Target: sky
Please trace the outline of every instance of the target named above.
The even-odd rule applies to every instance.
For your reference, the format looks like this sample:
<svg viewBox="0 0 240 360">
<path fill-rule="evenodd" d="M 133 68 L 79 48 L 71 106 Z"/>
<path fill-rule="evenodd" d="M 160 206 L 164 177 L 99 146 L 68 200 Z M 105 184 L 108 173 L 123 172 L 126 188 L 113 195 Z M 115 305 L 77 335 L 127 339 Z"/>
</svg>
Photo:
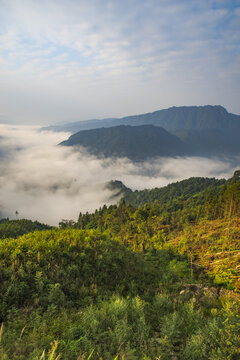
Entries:
<svg viewBox="0 0 240 360">
<path fill-rule="evenodd" d="M 224 106 L 230 112 L 240 114 L 240 0 L 73 0 L 0 0 L 0 122 L 12 124 L 44 125 L 95 118 L 117 117 L 148 112 L 173 106 L 210 104 Z"/>
</svg>

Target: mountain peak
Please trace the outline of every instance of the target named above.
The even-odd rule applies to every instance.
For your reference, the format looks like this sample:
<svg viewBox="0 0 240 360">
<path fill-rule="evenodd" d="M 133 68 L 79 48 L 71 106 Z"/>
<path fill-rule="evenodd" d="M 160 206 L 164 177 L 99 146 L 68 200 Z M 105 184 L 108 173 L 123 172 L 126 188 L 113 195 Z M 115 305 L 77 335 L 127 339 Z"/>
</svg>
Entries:
<svg viewBox="0 0 240 360">
<path fill-rule="evenodd" d="M 222 105 L 206 105 L 202 106 L 184 106 L 178 107 L 174 106 L 167 109 L 159 110 L 149 113 L 128 116 L 121 118 L 113 118 L 98 120 L 78 121 L 78 122 L 44 128 L 45 130 L 62 131 L 70 131 L 72 134 L 82 130 L 89 130 L 103 127 L 107 128 L 122 125 L 140 126 L 141 125 L 152 125 L 164 128 L 168 131 L 189 130 L 196 130 L 217 129 L 223 131 L 230 131 L 235 134 L 240 132 L 240 115 L 230 114 Z"/>
</svg>

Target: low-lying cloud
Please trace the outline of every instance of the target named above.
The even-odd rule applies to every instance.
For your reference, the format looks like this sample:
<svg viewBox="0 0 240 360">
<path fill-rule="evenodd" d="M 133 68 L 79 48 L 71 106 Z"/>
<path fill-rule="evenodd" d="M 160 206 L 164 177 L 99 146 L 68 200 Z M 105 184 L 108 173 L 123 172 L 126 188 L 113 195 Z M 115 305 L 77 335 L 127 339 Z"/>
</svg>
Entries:
<svg viewBox="0 0 240 360">
<path fill-rule="evenodd" d="M 104 204 L 109 204 L 113 202 L 111 191 L 106 187 L 106 183 L 111 180 L 121 180 L 127 186 L 133 189 L 140 189 L 165 186 L 169 183 L 177 181 L 193 176 L 215 177 L 219 178 L 231 176 L 234 170 L 239 167 L 239 159 L 209 159 L 197 157 L 171 158 L 159 158 L 145 163 L 133 163 L 127 159 L 99 159 L 89 154 L 83 149 L 76 151 L 69 147 L 57 146 L 60 142 L 68 137 L 68 133 L 41 132 L 37 127 L 13 126 L 2 124 L 0 128 L 0 217 L 16 218 L 16 210 L 19 214 L 18 217 L 41 221 L 50 224 L 56 224 L 63 219 L 77 219 L 79 212 L 93 211 Z"/>
</svg>

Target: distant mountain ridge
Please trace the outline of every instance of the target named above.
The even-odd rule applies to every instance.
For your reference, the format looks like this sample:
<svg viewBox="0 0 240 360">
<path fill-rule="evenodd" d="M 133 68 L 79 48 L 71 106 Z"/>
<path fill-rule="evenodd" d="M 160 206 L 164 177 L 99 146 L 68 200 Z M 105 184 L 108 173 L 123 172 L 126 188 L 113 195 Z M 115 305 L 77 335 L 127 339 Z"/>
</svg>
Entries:
<svg viewBox="0 0 240 360">
<path fill-rule="evenodd" d="M 69 146 L 83 146 L 91 153 L 98 156 L 113 157 L 127 157 L 132 160 L 140 161 L 159 156 L 233 156 L 240 155 L 240 115 L 229 114 L 226 109 L 221 106 L 205 105 L 207 106 L 189 106 L 175 107 L 146 114 L 125 117 L 120 119 L 116 119 L 92 120 L 64 125 L 60 127 L 54 127 L 48 129 L 56 130 L 77 131 L 67 140 L 62 143 L 62 145 Z"/>
<path fill-rule="evenodd" d="M 219 105 L 206 105 L 204 106 L 189 106 L 173 107 L 149 113 L 124 117 L 122 118 L 112 118 L 99 120 L 95 119 L 93 120 L 81 121 L 60 125 L 51 126 L 43 128 L 43 130 L 64 131 L 75 133 L 81 130 L 87 130 L 105 127 L 112 127 L 120 125 L 129 125 L 133 126 L 148 125 L 153 125 L 161 127 L 171 132 L 181 130 L 193 130 L 216 129 L 229 133 L 232 135 L 237 133 L 240 134 L 240 115 L 231 114 L 223 107 Z"/>
</svg>

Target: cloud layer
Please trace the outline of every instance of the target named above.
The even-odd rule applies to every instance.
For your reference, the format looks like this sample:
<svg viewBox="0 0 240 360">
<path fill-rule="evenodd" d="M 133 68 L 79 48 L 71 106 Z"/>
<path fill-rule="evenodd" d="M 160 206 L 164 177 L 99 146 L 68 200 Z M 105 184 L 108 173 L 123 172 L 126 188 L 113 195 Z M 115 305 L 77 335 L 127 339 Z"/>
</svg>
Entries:
<svg viewBox="0 0 240 360">
<path fill-rule="evenodd" d="M 104 204 L 110 204 L 111 192 L 105 187 L 107 181 L 119 179 L 132 189 L 140 189 L 165 186 L 169 183 L 193 176 L 224 177 L 230 177 L 234 169 L 239 167 L 239 158 L 235 162 L 227 160 L 196 158 L 160 158 L 153 161 L 139 164 L 135 164 L 126 159 L 98 159 L 90 155 L 83 150 L 76 152 L 69 147 L 62 147 L 56 145 L 68 137 L 68 133 L 41 132 L 35 127 L 0 125 L 0 154 L 5 154 L 0 160 L 0 215 L 15 218 L 15 211 L 19 212 L 18 217 L 41 221 L 50 224 L 56 224 L 63 219 L 77 219 L 79 212 L 93 211 Z"/>
<path fill-rule="evenodd" d="M 94 117 L 119 116 L 151 111 L 173 105 L 222 104 L 231 111 L 240 113 L 238 94 L 240 89 L 240 0 L 205 0 L 199 1 L 193 0 L 173 1 L 159 0 L 124 0 L 120 1 L 106 0 L 79 1 L 71 0 L 50 0 L 46 1 L 26 0 L 0 0 L 0 102 L 1 110 L 0 117 L 17 122 L 46 123 L 57 120 L 67 121 L 76 119 L 81 120 Z"/>
</svg>

